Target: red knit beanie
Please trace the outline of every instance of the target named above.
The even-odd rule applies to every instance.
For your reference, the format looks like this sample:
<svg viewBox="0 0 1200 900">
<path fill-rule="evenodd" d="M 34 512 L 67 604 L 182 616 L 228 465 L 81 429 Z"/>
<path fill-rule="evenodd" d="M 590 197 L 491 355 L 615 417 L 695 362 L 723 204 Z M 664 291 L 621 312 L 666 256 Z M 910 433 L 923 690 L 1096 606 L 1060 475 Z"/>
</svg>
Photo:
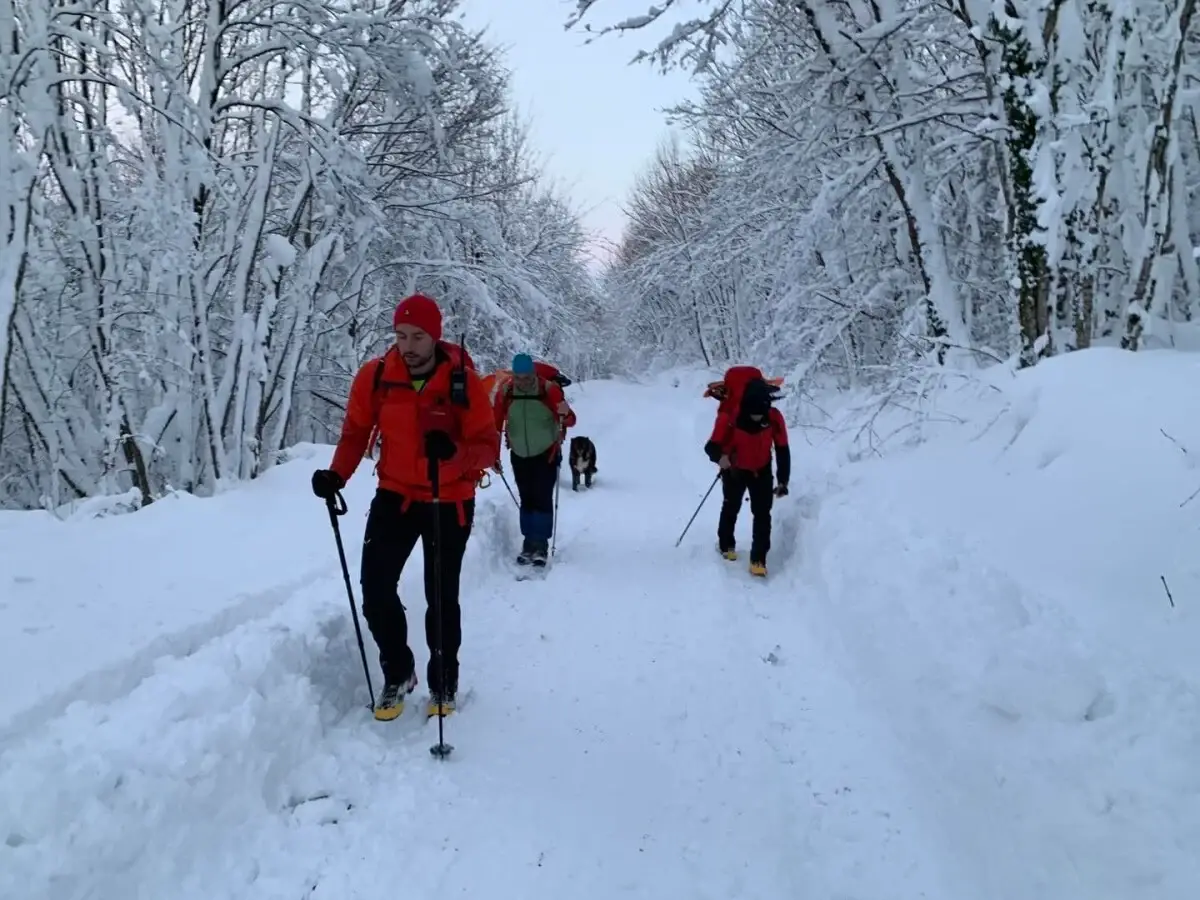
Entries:
<svg viewBox="0 0 1200 900">
<path fill-rule="evenodd" d="M 436 341 L 442 338 L 442 314 L 436 302 L 430 297 L 420 294 L 414 294 L 401 301 L 394 312 L 393 327 L 397 328 L 403 324 L 412 325 L 426 332 Z"/>
</svg>

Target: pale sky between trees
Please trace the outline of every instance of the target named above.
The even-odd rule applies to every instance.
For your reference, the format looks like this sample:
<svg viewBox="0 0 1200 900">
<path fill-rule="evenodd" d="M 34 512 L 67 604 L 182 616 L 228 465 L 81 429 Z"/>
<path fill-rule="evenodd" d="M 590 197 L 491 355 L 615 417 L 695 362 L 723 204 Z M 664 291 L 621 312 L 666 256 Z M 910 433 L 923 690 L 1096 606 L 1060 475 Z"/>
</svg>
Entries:
<svg viewBox="0 0 1200 900">
<path fill-rule="evenodd" d="M 582 29 L 564 30 L 564 25 L 575 5 L 573 0 L 521 0 L 518 4 L 493 0 L 466 0 L 467 20 L 473 26 L 487 27 L 495 42 L 505 47 L 515 101 L 523 116 L 531 119 L 531 136 L 551 176 L 567 188 L 572 200 L 583 212 L 586 226 L 610 241 L 618 241 L 625 219 L 621 210 L 637 173 L 650 163 L 657 143 L 669 133 L 662 109 L 696 92 L 682 72 L 662 73 L 648 63 L 629 64 L 635 53 L 658 38 L 657 30 L 638 31 L 624 36 L 607 35 L 589 44 Z M 650 0 L 607 0 L 594 18 L 596 26 L 645 12 Z"/>
</svg>

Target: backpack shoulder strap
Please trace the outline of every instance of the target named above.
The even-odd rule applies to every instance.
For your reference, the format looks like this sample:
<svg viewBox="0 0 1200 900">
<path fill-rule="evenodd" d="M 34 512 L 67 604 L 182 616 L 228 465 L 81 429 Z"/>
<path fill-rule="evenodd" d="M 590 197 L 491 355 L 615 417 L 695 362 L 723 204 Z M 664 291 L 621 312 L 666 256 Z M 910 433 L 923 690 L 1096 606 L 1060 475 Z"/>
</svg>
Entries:
<svg viewBox="0 0 1200 900">
<path fill-rule="evenodd" d="M 381 357 L 377 362 L 373 375 L 371 396 L 373 405 L 378 416 L 383 397 L 383 380 L 385 369 L 385 357 Z"/>
<path fill-rule="evenodd" d="M 385 360 L 381 357 L 377 363 L 372 378 L 371 402 L 374 422 L 368 444 L 368 453 L 373 454 L 375 445 L 383 439 L 379 424 L 381 405 L 381 387 L 385 364 Z"/>
</svg>

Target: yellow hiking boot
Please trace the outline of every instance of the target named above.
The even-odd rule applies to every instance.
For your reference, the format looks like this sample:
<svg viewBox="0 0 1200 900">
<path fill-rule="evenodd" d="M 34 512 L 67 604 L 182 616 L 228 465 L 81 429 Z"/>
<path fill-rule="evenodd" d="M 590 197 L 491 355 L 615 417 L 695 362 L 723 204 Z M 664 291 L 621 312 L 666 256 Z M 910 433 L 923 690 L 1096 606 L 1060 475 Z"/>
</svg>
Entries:
<svg viewBox="0 0 1200 900">
<path fill-rule="evenodd" d="M 736 549 L 728 549 L 726 550 L 719 550 L 719 552 L 724 559 L 730 561 L 735 561 L 739 558 Z"/>
<path fill-rule="evenodd" d="M 417 684 L 417 677 L 414 672 L 405 682 L 385 684 L 382 692 L 374 708 L 374 717 L 380 721 L 390 721 L 399 717 L 404 712 L 406 696 L 414 690 Z"/>
<path fill-rule="evenodd" d="M 757 577 L 767 577 L 767 568 L 765 562 L 754 561 L 752 560 L 749 566 L 750 575 Z"/>
<path fill-rule="evenodd" d="M 454 693 L 442 696 L 432 696 L 428 702 L 426 710 L 427 719 L 439 716 L 447 717 L 453 714 L 456 710 L 456 698 Z"/>
</svg>

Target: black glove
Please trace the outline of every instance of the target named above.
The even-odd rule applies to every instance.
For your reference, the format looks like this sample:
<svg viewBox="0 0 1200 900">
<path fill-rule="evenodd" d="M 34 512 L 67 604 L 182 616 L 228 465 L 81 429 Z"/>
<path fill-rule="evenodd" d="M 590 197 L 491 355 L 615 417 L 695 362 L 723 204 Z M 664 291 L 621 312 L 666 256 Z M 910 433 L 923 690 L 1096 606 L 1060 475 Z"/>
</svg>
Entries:
<svg viewBox="0 0 1200 900">
<path fill-rule="evenodd" d="M 339 491 L 345 486 L 345 482 L 336 472 L 327 469 L 315 471 L 312 476 L 312 490 L 316 496 L 327 501 L 333 500 Z"/>
<path fill-rule="evenodd" d="M 714 464 L 718 463 L 724 454 L 718 444 L 714 441 L 709 440 L 704 446 L 704 452 Z"/>
<path fill-rule="evenodd" d="M 425 433 L 424 443 L 425 457 L 442 462 L 448 461 L 455 455 L 457 448 L 454 442 L 446 432 L 438 430 L 432 430 Z"/>
<path fill-rule="evenodd" d="M 782 497 L 787 496 L 789 492 L 787 484 L 780 484 L 775 487 L 774 492 L 775 497 Z"/>
</svg>

